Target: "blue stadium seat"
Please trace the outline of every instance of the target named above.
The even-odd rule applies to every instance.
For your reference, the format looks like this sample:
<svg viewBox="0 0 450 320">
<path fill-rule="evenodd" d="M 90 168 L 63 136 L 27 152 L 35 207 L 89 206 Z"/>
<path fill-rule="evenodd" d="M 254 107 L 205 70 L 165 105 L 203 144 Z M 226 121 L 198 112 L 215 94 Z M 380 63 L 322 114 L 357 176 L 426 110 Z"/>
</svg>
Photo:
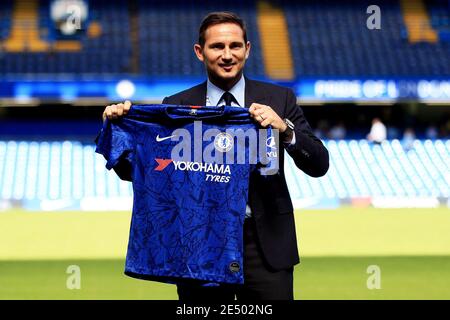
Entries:
<svg viewBox="0 0 450 320">
<path fill-rule="evenodd" d="M 368 16 L 364 14 L 367 7 L 373 3 L 369 1 L 339 1 L 339 5 L 332 1 L 321 1 L 319 5 L 316 1 L 308 0 L 294 3 L 287 0 L 281 2 L 286 13 L 296 72 L 298 76 L 308 76 L 323 77 L 338 76 L 347 77 L 351 76 L 366 77 L 399 76 L 450 76 L 450 47 L 448 43 L 442 42 L 434 44 L 410 44 L 402 34 L 404 29 L 404 23 L 399 1 L 391 1 L 383 0 L 376 3 L 382 9 L 382 29 L 370 31 L 366 27 L 366 20 Z M 448 5 L 446 10 L 438 10 L 443 15 L 449 15 Z M 434 5 L 439 7 L 445 1 L 435 0 Z M 433 0 L 430 5 L 433 9 Z"/>
<path fill-rule="evenodd" d="M 330 169 L 326 176 L 317 179 L 309 177 L 297 168 L 290 157 L 286 157 L 285 171 L 289 189 L 294 202 L 310 199 L 348 199 L 378 197 L 437 197 L 448 198 L 450 194 L 450 140 L 415 140 L 412 149 L 405 149 L 399 140 L 386 141 L 379 145 L 373 145 L 365 140 L 329 140 L 324 142 L 330 153 Z M 102 199 L 132 196 L 131 183 L 120 180 L 114 172 L 105 170 L 105 161 L 101 155 L 95 153 L 95 146 L 74 141 L 33 142 L 27 141 L 0 141 L 0 200 L 11 200 L 15 201 L 34 200 Z"/>
<path fill-rule="evenodd" d="M 257 0 L 234 1 L 228 0 L 219 2 L 186 0 L 167 1 L 163 0 L 139 0 L 133 5 L 124 0 L 111 1 L 101 0 L 89 0 L 89 20 L 98 22 L 103 30 L 99 38 L 81 37 L 82 52 L 22 53 L 0 53 L 0 74 L 87 74 L 102 75 L 137 74 L 146 77 L 171 78 L 204 76 L 204 68 L 194 55 L 192 48 L 197 39 L 198 26 L 205 14 L 211 11 L 224 10 L 235 11 L 244 18 L 248 26 L 248 37 L 254 47 L 247 63 L 246 74 L 258 78 L 266 78 L 257 23 Z M 307 0 L 296 2 L 280 0 L 280 4 L 286 15 L 296 77 L 381 77 L 450 76 L 450 42 L 443 40 L 435 44 L 427 43 L 410 44 L 406 38 L 405 27 L 399 1 L 380 0 L 376 3 L 382 10 L 382 30 L 367 30 L 365 9 L 373 3 L 368 0 L 355 2 L 348 0 L 338 2 Z M 433 0 L 426 3 L 432 25 L 443 37 L 450 36 L 448 0 Z M 39 4 L 39 26 L 43 40 L 52 41 L 52 27 L 49 11 L 49 0 L 41 0 Z M 5 39 L 10 32 L 13 1 L 1 1 L 0 6 L 0 41 Z M 132 22 L 138 26 L 137 42 L 132 44 L 131 33 Z"/>
</svg>

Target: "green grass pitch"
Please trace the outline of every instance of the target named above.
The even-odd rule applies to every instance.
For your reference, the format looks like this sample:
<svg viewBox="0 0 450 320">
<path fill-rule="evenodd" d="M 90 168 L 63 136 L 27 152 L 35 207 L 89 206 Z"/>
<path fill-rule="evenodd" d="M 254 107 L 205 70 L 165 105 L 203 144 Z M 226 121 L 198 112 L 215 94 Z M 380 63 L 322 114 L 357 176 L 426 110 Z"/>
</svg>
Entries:
<svg viewBox="0 0 450 320">
<path fill-rule="evenodd" d="M 302 261 L 295 269 L 295 299 L 450 299 L 450 212 L 449 208 L 429 209 L 366 209 L 342 208 L 337 210 L 302 210 L 296 213 L 299 248 Z M 131 214 L 122 212 L 107 213 L 101 212 L 58 212 L 52 213 L 15 211 L 0 212 L 0 293 L 0 299 L 177 299 L 176 290 L 172 285 L 133 279 L 123 275 L 123 269 Z M 65 285 L 70 275 L 66 271 L 70 265 L 79 266 L 81 273 L 81 288 L 71 290 Z M 374 276 L 367 272 L 369 266 L 378 266 L 380 273 L 380 289 L 368 289 L 367 282 Z"/>
</svg>

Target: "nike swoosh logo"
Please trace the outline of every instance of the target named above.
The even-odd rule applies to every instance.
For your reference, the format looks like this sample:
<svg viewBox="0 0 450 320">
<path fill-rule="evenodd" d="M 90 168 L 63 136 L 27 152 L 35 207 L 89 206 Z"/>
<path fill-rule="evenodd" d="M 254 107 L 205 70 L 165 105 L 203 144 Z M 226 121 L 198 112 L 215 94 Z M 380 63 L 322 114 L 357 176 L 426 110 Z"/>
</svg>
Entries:
<svg viewBox="0 0 450 320">
<path fill-rule="evenodd" d="M 159 142 L 169 139 L 176 136 L 177 135 L 173 135 L 166 137 L 162 137 L 164 138 L 159 137 L 159 133 L 156 138 L 156 141 Z"/>
</svg>

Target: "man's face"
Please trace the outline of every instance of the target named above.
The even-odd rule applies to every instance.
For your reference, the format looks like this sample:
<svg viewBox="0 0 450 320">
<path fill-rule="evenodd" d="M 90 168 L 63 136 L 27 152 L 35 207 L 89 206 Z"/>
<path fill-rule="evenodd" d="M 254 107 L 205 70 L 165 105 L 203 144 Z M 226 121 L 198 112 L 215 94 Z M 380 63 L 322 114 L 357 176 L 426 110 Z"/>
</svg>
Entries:
<svg viewBox="0 0 450 320">
<path fill-rule="evenodd" d="M 205 63 L 210 79 L 225 83 L 235 83 L 240 79 L 245 63 L 250 51 L 250 42 L 245 43 L 244 39 L 243 32 L 239 25 L 231 23 L 226 23 L 210 26 L 205 33 L 205 43 L 203 48 L 197 44 L 193 47 L 199 60 Z"/>
</svg>

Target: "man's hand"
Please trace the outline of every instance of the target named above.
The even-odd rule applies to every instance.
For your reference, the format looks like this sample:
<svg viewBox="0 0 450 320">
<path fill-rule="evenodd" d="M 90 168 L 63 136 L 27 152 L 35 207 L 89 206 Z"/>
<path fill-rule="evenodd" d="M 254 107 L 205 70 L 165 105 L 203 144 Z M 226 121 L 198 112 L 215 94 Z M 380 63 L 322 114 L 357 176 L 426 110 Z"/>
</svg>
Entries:
<svg viewBox="0 0 450 320">
<path fill-rule="evenodd" d="M 105 119 L 107 118 L 111 120 L 112 119 L 116 119 L 122 116 L 127 114 L 131 107 L 131 103 L 128 99 L 123 103 L 110 105 L 106 107 L 103 113 L 103 121 L 107 120 Z"/>
<path fill-rule="evenodd" d="M 287 124 L 279 116 L 270 106 L 254 103 L 249 107 L 249 112 L 252 118 L 259 122 L 261 126 L 265 128 L 271 125 L 273 129 L 278 129 L 280 133 L 284 133 L 287 129 Z M 289 144 L 293 143 L 294 139 L 294 133 L 292 132 L 288 135 L 283 135 L 283 142 Z"/>
<path fill-rule="evenodd" d="M 270 124 L 274 129 L 278 129 L 282 134 L 286 130 L 287 126 L 283 119 L 281 119 L 278 115 L 270 106 L 254 103 L 253 102 L 249 109 L 249 112 L 252 118 L 259 122 L 262 127 L 268 127 Z"/>
</svg>

